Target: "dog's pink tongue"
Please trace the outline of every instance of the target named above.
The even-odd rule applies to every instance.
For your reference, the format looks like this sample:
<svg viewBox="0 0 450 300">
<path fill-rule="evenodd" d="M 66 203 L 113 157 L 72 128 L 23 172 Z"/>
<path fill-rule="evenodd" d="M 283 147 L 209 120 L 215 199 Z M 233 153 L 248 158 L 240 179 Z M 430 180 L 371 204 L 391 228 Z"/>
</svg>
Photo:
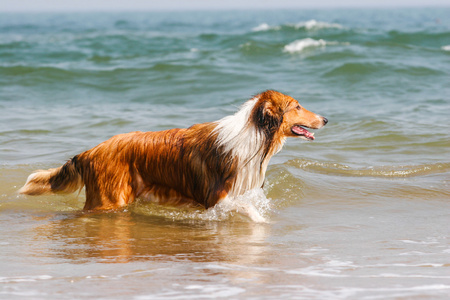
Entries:
<svg viewBox="0 0 450 300">
<path fill-rule="evenodd" d="M 309 139 L 314 140 L 314 134 L 303 128 L 299 126 L 294 126 L 292 129 L 293 132 L 299 135 L 304 136 Z"/>
</svg>

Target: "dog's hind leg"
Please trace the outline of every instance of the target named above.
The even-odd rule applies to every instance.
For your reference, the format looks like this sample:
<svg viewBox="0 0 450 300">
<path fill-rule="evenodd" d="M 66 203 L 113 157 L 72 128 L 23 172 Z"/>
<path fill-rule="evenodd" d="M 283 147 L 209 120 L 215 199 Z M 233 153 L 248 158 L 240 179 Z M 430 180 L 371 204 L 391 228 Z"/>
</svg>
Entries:
<svg viewBox="0 0 450 300">
<path fill-rule="evenodd" d="M 133 202 L 135 198 L 134 194 L 130 188 L 126 188 L 118 192 L 120 193 L 105 193 L 100 191 L 96 188 L 91 186 L 86 186 L 86 202 L 83 210 L 104 210 L 117 209 L 125 206 Z"/>
<path fill-rule="evenodd" d="M 122 174 L 122 176 L 107 176 L 107 174 L 102 174 L 102 176 L 92 176 L 85 181 L 86 193 L 86 202 L 83 210 L 102 210 L 117 209 L 132 203 L 135 199 L 135 193 L 131 185 L 130 186 L 129 174 Z"/>
</svg>

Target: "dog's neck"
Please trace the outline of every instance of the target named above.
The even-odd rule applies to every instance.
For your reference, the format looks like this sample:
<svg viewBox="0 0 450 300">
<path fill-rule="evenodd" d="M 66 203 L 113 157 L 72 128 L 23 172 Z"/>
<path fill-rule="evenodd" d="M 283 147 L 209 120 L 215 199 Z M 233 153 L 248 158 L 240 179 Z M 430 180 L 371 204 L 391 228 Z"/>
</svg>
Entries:
<svg viewBox="0 0 450 300">
<path fill-rule="evenodd" d="M 255 106 L 259 99 L 253 98 L 245 103 L 237 113 L 226 117 L 216 122 L 217 125 L 213 132 L 217 135 L 217 143 L 219 147 L 223 149 L 223 153 L 231 159 L 236 160 L 237 174 L 235 181 L 229 193 L 230 196 L 237 196 L 255 188 L 259 188 L 263 185 L 265 174 L 270 158 L 279 151 L 280 151 L 284 143 L 284 139 L 280 140 L 275 140 L 267 135 L 251 121 L 251 115 Z"/>
</svg>

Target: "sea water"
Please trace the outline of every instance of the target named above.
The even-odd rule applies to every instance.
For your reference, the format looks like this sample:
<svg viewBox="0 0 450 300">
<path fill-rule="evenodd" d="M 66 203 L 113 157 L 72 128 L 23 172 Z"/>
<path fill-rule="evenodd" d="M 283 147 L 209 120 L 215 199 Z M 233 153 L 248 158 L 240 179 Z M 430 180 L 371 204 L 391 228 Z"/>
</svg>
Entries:
<svg viewBox="0 0 450 300">
<path fill-rule="evenodd" d="M 7 299 L 187 299 L 210 298 L 255 299 L 447 299 L 450 294 L 450 18 L 449 8 L 421 9 L 364 9 L 263 11 L 92 13 L 0 13 L 0 297 Z M 140 201 L 120 211 L 105 213 L 82 213 L 85 194 L 31 197 L 16 194 L 32 170 L 58 167 L 71 157 L 121 132 L 162 130 L 216 120 L 235 112 L 244 101 L 267 89 L 275 89 L 295 97 L 305 108 L 329 118 L 329 124 L 316 132 L 315 142 L 291 139 L 269 165 L 264 187 L 236 199 L 237 207 L 221 206 L 208 211 L 170 208 Z M 252 205 L 267 221 L 256 224 L 238 212 L 240 204 Z"/>
</svg>

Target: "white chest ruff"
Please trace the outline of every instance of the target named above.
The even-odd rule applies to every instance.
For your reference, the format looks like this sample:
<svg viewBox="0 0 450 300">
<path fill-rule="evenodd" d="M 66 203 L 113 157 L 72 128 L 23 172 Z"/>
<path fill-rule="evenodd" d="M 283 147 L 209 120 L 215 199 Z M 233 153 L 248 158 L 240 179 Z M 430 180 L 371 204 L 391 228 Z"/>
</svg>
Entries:
<svg viewBox="0 0 450 300">
<path fill-rule="evenodd" d="M 253 124 L 250 117 L 253 109 L 259 98 L 253 98 L 245 103 L 237 113 L 217 121 L 217 126 L 214 131 L 217 133 L 217 142 L 219 146 L 223 147 L 225 153 L 230 154 L 232 158 L 237 160 L 237 175 L 230 191 L 228 192 L 229 196 L 234 197 L 243 194 L 247 191 L 256 188 L 260 188 L 263 184 L 267 167 L 271 156 L 281 150 L 284 140 L 268 153 L 266 153 L 267 141 L 264 133 Z"/>
</svg>

